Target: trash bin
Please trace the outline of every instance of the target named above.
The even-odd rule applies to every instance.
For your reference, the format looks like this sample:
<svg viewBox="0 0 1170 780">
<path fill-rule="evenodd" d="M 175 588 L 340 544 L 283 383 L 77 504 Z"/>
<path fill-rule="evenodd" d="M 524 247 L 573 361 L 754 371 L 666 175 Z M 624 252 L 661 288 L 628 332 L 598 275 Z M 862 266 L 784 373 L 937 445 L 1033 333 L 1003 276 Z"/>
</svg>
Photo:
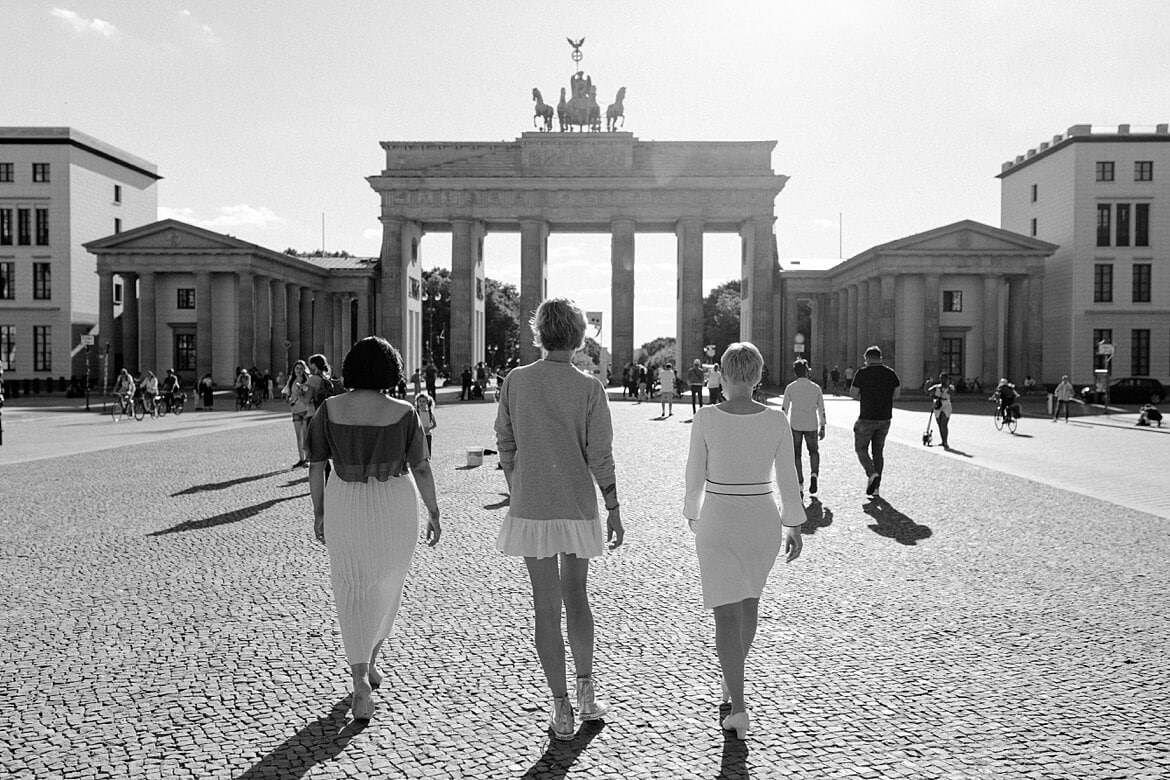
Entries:
<svg viewBox="0 0 1170 780">
<path fill-rule="evenodd" d="M 483 448 L 479 447 L 466 447 L 466 465 L 469 467 L 481 466 L 483 462 Z"/>
</svg>

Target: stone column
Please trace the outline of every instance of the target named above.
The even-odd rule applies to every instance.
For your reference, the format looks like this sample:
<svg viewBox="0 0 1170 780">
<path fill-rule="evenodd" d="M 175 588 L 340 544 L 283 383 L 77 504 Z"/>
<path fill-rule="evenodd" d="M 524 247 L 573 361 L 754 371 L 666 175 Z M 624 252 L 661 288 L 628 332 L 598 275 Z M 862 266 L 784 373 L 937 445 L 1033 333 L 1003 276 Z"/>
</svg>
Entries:
<svg viewBox="0 0 1170 780">
<path fill-rule="evenodd" d="M 450 328 L 449 338 L 452 373 L 461 372 L 465 366 L 473 366 L 482 359 L 483 351 L 484 292 L 483 267 L 480 249 L 484 226 L 472 220 L 457 219 L 451 221 L 452 233 Z"/>
<path fill-rule="evenodd" d="M 316 288 L 311 291 L 312 303 L 311 309 L 312 315 L 312 324 L 311 328 L 312 336 L 313 352 L 325 354 L 329 346 L 329 328 L 332 309 L 328 294 L 321 290 Z M 332 365 L 333 358 L 330 354 L 325 356 Z"/>
<path fill-rule="evenodd" d="M 114 337 L 113 273 L 109 271 L 99 271 L 99 340 L 97 344 L 97 353 L 100 361 L 104 358 L 104 362 L 98 362 L 99 369 L 102 373 L 100 377 L 92 377 L 95 381 L 100 379 L 104 387 L 113 380 L 112 371 L 114 367 Z"/>
<path fill-rule="evenodd" d="M 139 304 L 139 366 L 145 370 L 152 370 L 161 379 L 165 374 L 166 366 L 159 364 L 157 340 L 156 275 L 152 272 L 143 272 L 140 277 Z"/>
<path fill-rule="evenodd" d="M 368 288 L 368 282 L 363 281 L 361 289 L 357 297 L 358 307 L 357 332 L 353 334 L 355 341 L 366 337 L 372 334 L 370 323 L 372 293 Z"/>
<path fill-rule="evenodd" d="M 867 281 L 869 298 L 868 313 L 868 320 L 869 344 L 879 344 L 884 349 L 884 345 L 881 345 L 881 324 L 883 308 L 881 283 L 880 278 L 874 277 Z M 888 360 L 884 354 L 883 359 Z"/>
<path fill-rule="evenodd" d="M 922 274 L 907 274 L 901 280 L 901 295 L 897 302 L 896 310 L 898 314 L 895 337 L 899 360 L 898 371 L 904 387 L 921 386 L 924 378 L 924 345 L 923 341 L 925 329 L 924 278 Z"/>
<path fill-rule="evenodd" d="M 344 333 L 349 330 L 344 304 L 348 301 L 348 297 L 334 292 L 329 297 L 331 304 L 331 361 L 338 364 L 336 371 L 340 374 L 340 364 L 352 343 L 344 341 Z"/>
<path fill-rule="evenodd" d="M 986 383 L 993 374 L 995 378 L 989 381 L 997 381 L 999 376 L 1003 375 L 1002 366 L 1002 323 L 1000 315 L 1000 291 L 1003 285 L 1003 277 L 999 275 L 986 275 L 983 280 L 983 335 L 984 333 L 981 376 Z"/>
<path fill-rule="evenodd" d="M 521 235 L 520 346 L 520 360 L 523 365 L 540 358 L 540 351 L 532 342 L 532 335 L 527 326 L 527 321 L 533 314 L 539 304 L 547 296 L 547 242 L 549 231 L 548 223 L 540 220 L 526 219 L 520 221 Z"/>
<path fill-rule="evenodd" d="M 923 363 L 925 376 L 936 378 L 941 369 L 940 362 L 941 345 L 940 340 L 941 274 L 928 272 L 924 277 L 923 310 Z"/>
<path fill-rule="evenodd" d="M 306 358 L 301 336 L 301 318 L 300 287 L 296 283 L 288 282 L 284 284 L 286 307 L 287 335 L 290 345 L 286 352 L 286 374 L 291 375 L 292 366 L 297 360 Z"/>
<path fill-rule="evenodd" d="M 773 287 L 775 271 L 775 262 L 773 240 L 773 225 L 775 218 L 771 214 L 750 219 L 753 236 L 752 277 L 750 296 L 750 305 L 752 311 L 750 341 L 758 347 L 766 361 L 775 362 L 781 355 L 780 345 L 774 344 L 774 316 Z M 700 278 L 698 312 L 701 336 L 702 311 L 702 291 Z M 782 367 L 774 365 L 770 367 L 771 377 L 779 376 Z"/>
<path fill-rule="evenodd" d="M 269 296 L 271 308 L 270 369 L 274 376 L 282 371 L 287 375 L 289 368 L 286 349 L 283 342 L 289 339 L 289 327 L 286 287 L 283 283 L 272 277 L 269 281 Z"/>
<path fill-rule="evenodd" d="M 677 254 L 676 323 L 676 373 L 683 379 L 694 358 L 702 358 L 703 336 L 703 223 L 701 219 L 690 217 L 681 220 L 676 224 Z"/>
<path fill-rule="evenodd" d="M 611 221 L 611 357 L 613 365 L 612 375 L 619 378 L 622 369 L 634 359 L 634 304 L 635 298 L 634 285 L 635 234 L 636 224 L 632 219 L 616 219 Z"/>
<path fill-rule="evenodd" d="M 882 346 L 884 362 L 897 370 L 895 366 L 895 352 L 896 348 L 895 325 L 896 297 L 896 275 L 891 273 L 883 273 L 880 278 L 879 284 L 880 306 L 880 342 Z"/>
<path fill-rule="evenodd" d="M 255 285 L 254 272 L 247 270 L 239 270 L 237 274 L 238 346 L 237 363 L 245 369 L 249 369 L 256 365 L 255 354 L 255 328 L 256 324 L 255 307 Z"/>
<path fill-rule="evenodd" d="M 196 381 L 201 380 L 206 374 L 213 373 L 213 325 L 211 291 L 211 272 L 202 270 L 195 273 L 196 323 Z"/>
<path fill-rule="evenodd" d="M 1027 313 L 1025 323 L 1026 334 L 1025 347 L 1025 363 L 1033 373 L 1033 377 L 1039 382 L 1048 381 L 1049 374 L 1044 373 L 1049 368 L 1044 364 L 1043 341 L 1043 269 L 1029 273 L 1026 288 Z M 1053 374 L 1060 373 L 1054 370 Z"/>
<path fill-rule="evenodd" d="M 138 273 L 122 273 L 123 281 L 123 357 L 124 365 L 136 378 L 140 372 L 140 365 L 138 361 L 139 349 L 139 311 L 137 295 L 137 285 Z"/>
<path fill-rule="evenodd" d="M 868 281 L 862 281 L 851 290 L 851 295 L 856 295 L 856 348 L 850 360 L 856 369 L 859 366 L 864 350 L 874 343 L 874 336 L 869 329 L 870 316 L 869 311 L 870 299 Z"/>
<path fill-rule="evenodd" d="M 276 376 L 276 365 L 272 359 L 273 346 L 272 319 L 272 308 L 271 287 L 269 277 L 256 274 L 255 281 L 255 354 L 258 367 Z"/>
<path fill-rule="evenodd" d="M 308 360 L 310 355 L 317 352 L 316 342 L 312 336 L 312 291 L 302 284 L 300 291 L 300 301 L 297 305 L 301 310 L 301 360 Z"/>
<path fill-rule="evenodd" d="M 846 354 L 842 367 L 842 373 L 849 366 L 857 366 L 859 361 L 858 314 L 859 299 L 857 285 L 850 284 L 845 287 L 847 325 L 845 334 Z"/>
<path fill-rule="evenodd" d="M 379 334 L 395 345 L 402 344 L 406 330 L 405 317 L 406 303 L 405 274 L 402 242 L 403 220 L 383 217 L 381 221 L 383 225 L 383 235 L 380 255 L 381 265 L 381 294 L 382 320 Z"/>
</svg>

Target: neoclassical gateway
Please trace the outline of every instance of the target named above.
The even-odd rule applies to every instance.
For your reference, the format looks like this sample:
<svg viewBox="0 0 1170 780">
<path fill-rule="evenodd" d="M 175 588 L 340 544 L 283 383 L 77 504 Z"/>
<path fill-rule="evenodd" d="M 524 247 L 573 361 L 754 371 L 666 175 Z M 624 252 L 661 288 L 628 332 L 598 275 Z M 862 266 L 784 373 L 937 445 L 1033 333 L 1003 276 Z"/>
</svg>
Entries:
<svg viewBox="0 0 1170 780">
<path fill-rule="evenodd" d="M 449 231 L 453 233 L 451 267 L 451 364 L 471 364 L 484 358 L 483 239 L 489 230 L 521 233 L 521 311 L 532 312 L 547 293 L 547 243 L 551 231 L 604 232 L 611 234 L 612 298 L 611 352 L 616 366 L 633 358 L 635 232 L 673 232 L 678 239 L 677 332 L 679 357 L 702 354 L 703 234 L 710 231 L 740 234 L 743 289 L 741 333 L 774 356 L 773 293 L 775 259 L 773 203 L 788 178 L 772 172 L 771 155 L 776 142 L 643 142 L 628 133 L 524 133 L 517 141 L 497 143 L 383 143 L 387 167 L 368 181 L 380 197 L 382 222 L 380 331 L 394 343 L 407 345 L 407 360 L 414 365 L 421 342 L 422 304 L 418 244 L 424 231 Z M 530 341 L 522 338 L 521 361 L 539 357 Z"/>
</svg>

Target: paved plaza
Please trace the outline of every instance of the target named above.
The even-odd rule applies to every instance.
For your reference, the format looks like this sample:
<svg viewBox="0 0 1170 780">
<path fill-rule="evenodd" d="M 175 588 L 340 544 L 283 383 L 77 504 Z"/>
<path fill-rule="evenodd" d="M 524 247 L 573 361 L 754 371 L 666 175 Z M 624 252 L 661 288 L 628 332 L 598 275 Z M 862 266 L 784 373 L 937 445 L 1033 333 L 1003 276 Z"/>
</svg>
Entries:
<svg viewBox="0 0 1170 780">
<path fill-rule="evenodd" d="M 747 675 L 754 729 L 745 743 L 721 734 L 712 616 L 702 609 L 693 538 L 681 516 L 690 403 L 659 421 L 659 405 L 614 401 L 617 465 L 627 544 L 596 561 L 589 577 L 597 628 L 597 679 L 614 710 L 603 724 L 583 726 L 572 743 L 550 742 L 545 726 L 548 701 L 533 647 L 529 586 L 522 562 L 496 554 L 493 543 L 506 505 L 505 483 L 491 456 L 478 468 L 465 466 L 465 446 L 493 446 L 493 403 L 443 403 L 433 459 L 445 528 L 440 546 L 418 548 L 387 657 L 378 713 L 365 728 L 348 720 L 348 674 L 330 590 L 326 551 L 313 540 L 306 471 L 287 468 L 295 458 L 292 428 L 282 411 L 192 413 L 139 423 L 60 409 L 6 407 L 0 459 L 3 645 L 0 651 L 0 776 L 20 778 L 1151 778 L 1170 776 L 1168 488 L 1159 482 L 1170 457 L 1170 435 L 1116 421 L 1024 419 L 1016 436 L 993 430 L 987 403 L 957 404 L 950 453 L 920 445 L 926 402 L 907 402 L 895 417 L 880 500 L 867 500 L 851 441 L 855 402 L 830 398 L 819 499 L 808 504 L 803 557 L 773 570 Z"/>
</svg>

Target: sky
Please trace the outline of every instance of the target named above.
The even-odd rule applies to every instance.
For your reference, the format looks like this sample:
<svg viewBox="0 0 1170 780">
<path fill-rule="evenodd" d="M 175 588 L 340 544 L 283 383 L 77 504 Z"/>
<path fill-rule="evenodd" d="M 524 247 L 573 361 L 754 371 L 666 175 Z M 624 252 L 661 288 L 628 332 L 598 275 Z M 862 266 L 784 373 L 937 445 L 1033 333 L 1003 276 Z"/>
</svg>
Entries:
<svg viewBox="0 0 1170 780">
<path fill-rule="evenodd" d="M 179 219 L 274 249 L 325 250 L 375 256 L 380 248 L 379 201 L 365 179 L 384 167 L 380 141 L 511 141 L 532 128 L 532 87 L 554 97 L 575 70 L 566 38 L 586 38 L 580 67 L 591 76 L 604 106 L 625 86 L 626 129 L 642 140 L 776 140 L 772 169 L 791 178 L 774 203 L 779 259 L 849 257 L 882 243 L 967 218 L 999 226 L 999 166 L 1075 124 L 1149 126 L 1170 120 L 1164 74 L 1170 73 L 1170 4 L 1161 0 L 969 0 L 958 2 L 874 0 L 590 2 L 356 0 L 352 2 L 155 0 L 137 3 L 89 0 L 6 0 L 0 37 L 0 126 L 71 126 L 158 165 L 159 217 Z M 553 233 L 549 242 L 549 293 L 570 296 L 609 319 L 609 236 Z M 635 269 L 635 343 L 675 333 L 675 241 L 672 235 L 638 234 Z M 738 238 L 711 233 L 704 243 L 704 290 L 738 277 Z M 519 236 L 490 233 L 484 247 L 487 276 L 519 284 Z M 450 234 L 427 234 L 420 249 L 424 267 L 450 267 Z"/>
</svg>

